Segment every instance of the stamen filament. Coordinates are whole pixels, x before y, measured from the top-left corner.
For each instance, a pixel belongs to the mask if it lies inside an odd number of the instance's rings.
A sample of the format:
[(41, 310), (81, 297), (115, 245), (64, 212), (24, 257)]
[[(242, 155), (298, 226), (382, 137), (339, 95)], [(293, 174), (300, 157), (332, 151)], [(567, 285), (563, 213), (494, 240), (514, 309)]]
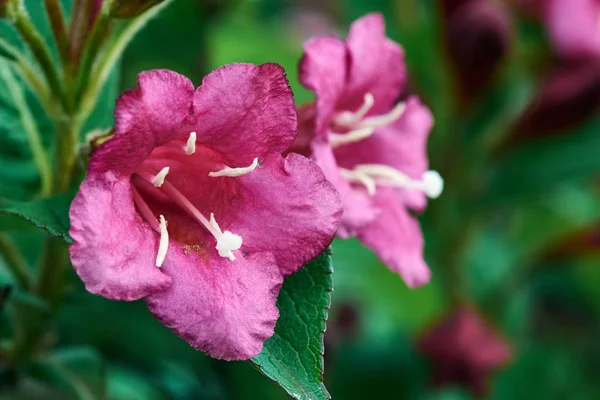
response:
[(355, 170), (351, 170), (340, 168), (339, 170), (342, 176), (350, 182), (357, 182), (363, 184), (367, 190), (368, 194), (372, 196), (376, 193), (376, 185), (375, 180), (365, 173), (360, 171)]
[(156, 266), (161, 267), (164, 261), (167, 254), (168, 247), (169, 241), (169, 237), (167, 229), (167, 223), (163, 215), (160, 215), (159, 220), (160, 218), (160, 236), (159, 247), (156, 259)]
[(339, 134), (331, 132), (329, 134), (329, 138), (332, 149), (338, 147), (342, 145), (356, 142), (360, 141), (370, 136), (374, 133), (374, 128), (370, 127), (365, 127), (350, 131), (344, 134)]
[(196, 132), (194, 131), (195, 132), (191, 132), (189, 138), (188, 138), (186, 146), (184, 150), (187, 155), (190, 155), (194, 153), (196, 149)]
[(374, 128), (383, 127), (388, 125), (394, 122), (401, 117), (404, 112), (406, 107), (406, 103), (400, 101), (392, 110), (385, 114), (376, 116), (368, 117), (363, 120), (356, 126), (360, 128), (369, 127)]
[(364, 173), (370, 176), (386, 178), (390, 179), (393, 182), (404, 186), (409, 185), (412, 181), (410, 177), (394, 168), (387, 165), (379, 164), (362, 164), (356, 166), (354, 170)]
[(366, 93), (364, 96), (364, 101), (360, 108), (354, 112), (348, 111), (341, 112), (336, 115), (333, 120), (336, 125), (345, 126), (352, 126), (356, 124), (362, 120), (367, 114), (370, 110), (374, 104), (374, 96), (370, 93)]
[(159, 172), (152, 180), (152, 184), (156, 187), (161, 187), (164, 182), (166, 177), (169, 172), (170, 168), (168, 167), (163, 167)]
[(250, 166), (247, 167), (233, 168), (227, 166), (219, 171), (211, 172), (210, 171), (208, 175), (211, 177), (219, 177), (223, 176), (230, 177), (236, 177), (244, 175), (252, 171), (257, 167), (258, 163), (258, 158), (255, 158)]
[(155, 231), (159, 232), (160, 230), (159, 224), (156, 218), (147, 203), (143, 199), (135, 187), (132, 184), (132, 196), (135, 204), (141, 214), (144, 218), (151, 226)]
[[(234, 234), (229, 231), (222, 231), (216, 221), (212, 212), (209, 220), (176, 188), (169, 181), (164, 181), (160, 188), (185, 211), (193, 217), (205, 227), (213, 236), (217, 242), (216, 247), (220, 256), (228, 258), (233, 262), (236, 258), (232, 251), (240, 249), (243, 241), (241, 236)], [(141, 170), (137, 175), (146, 180), (152, 182), (152, 174)]]

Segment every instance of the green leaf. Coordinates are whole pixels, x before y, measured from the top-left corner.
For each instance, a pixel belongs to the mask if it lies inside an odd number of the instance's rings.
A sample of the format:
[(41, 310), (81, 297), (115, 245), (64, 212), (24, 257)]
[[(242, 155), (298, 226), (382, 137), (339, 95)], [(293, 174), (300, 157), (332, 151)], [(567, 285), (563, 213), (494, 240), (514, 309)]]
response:
[(323, 383), (323, 339), (331, 298), (333, 269), (330, 251), (326, 251), (295, 274), (287, 278), (280, 293), (277, 304), (281, 315), (277, 323), (274, 336), (266, 342), (262, 353), (251, 360), (261, 372), (278, 383), (288, 394), (297, 399), (326, 399), (330, 397)]
[(21, 218), (57, 237), (62, 239), (71, 244), (72, 240), (68, 235), (70, 225), (68, 213), (73, 194), (64, 194), (53, 197), (30, 202), (21, 202), (0, 198), (0, 230), (15, 226), (14, 218)]
[(492, 174), (486, 196), (487, 204), (496, 204), (501, 201), (516, 200), (527, 196), (538, 195), (554, 188), (561, 183), (586, 180), (600, 173), (600, 158), (597, 153), (600, 148), (600, 119), (597, 118), (570, 132), (565, 132), (558, 136), (550, 138), (545, 138), (522, 146), (504, 157)]

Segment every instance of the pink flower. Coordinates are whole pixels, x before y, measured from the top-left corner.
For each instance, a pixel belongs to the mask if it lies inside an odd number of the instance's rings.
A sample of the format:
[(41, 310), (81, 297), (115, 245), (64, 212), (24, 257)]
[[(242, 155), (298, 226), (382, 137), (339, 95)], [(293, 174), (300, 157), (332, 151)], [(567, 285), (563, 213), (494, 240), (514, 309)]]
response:
[(88, 175), (71, 206), (71, 237), (75, 240), (70, 249), (72, 264), (90, 292), (112, 299), (129, 301), (144, 298), (155, 317), (196, 348), (214, 357), (229, 360), (250, 358), (260, 353), (264, 341), (272, 335), (279, 314), (275, 304), (283, 278), (296, 271), (326, 248), (334, 235), (341, 213), (339, 196), (316, 165), (300, 155), (281, 156), (296, 137), (296, 118), (292, 94), (282, 68), (275, 64), (232, 64), (220, 68), (208, 75), (198, 89), (185, 77), (169, 70), (154, 70), (138, 75), (139, 88), (125, 92), (118, 100), (115, 112), (115, 135), (97, 149), (91, 158)]
[(577, 59), (600, 55), (600, 0), (546, 0), (541, 4), (548, 28), (551, 40), (558, 53), (563, 57), (569, 59)]
[(341, 194), (344, 207), (344, 213), (338, 235), (342, 237), (356, 236), (376, 253), (391, 269), (400, 273), (409, 286), (416, 286), (427, 282), (431, 275), (423, 259), (423, 239), (418, 222), (407, 209), (422, 211), (426, 204), (426, 196), (437, 197), (442, 190), (442, 181), (437, 172), (427, 171), (426, 142), (432, 123), (431, 112), (413, 95), (405, 102), (396, 102), (405, 85), (406, 75), (402, 49), (385, 36), (383, 17), (378, 14), (369, 14), (352, 25), (346, 42), (332, 36), (312, 38), (305, 45), (305, 53), (300, 64), (300, 80), (304, 86), (316, 92), (316, 102), (299, 108), (299, 137), (291, 150), (304, 154), (310, 154)]
[(466, 306), (458, 307), (450, 316), (434, 327), (419, 340), (418, 346), (421, 352), (433, 365), (434, 379), (436, 384), (458, 383), (468, 386), (477, 395), (483, 395), (486, 390), (488, 374), (510, 361), (512, 355), (512, 351), (508, 343), (488, 326), (476, 311)]

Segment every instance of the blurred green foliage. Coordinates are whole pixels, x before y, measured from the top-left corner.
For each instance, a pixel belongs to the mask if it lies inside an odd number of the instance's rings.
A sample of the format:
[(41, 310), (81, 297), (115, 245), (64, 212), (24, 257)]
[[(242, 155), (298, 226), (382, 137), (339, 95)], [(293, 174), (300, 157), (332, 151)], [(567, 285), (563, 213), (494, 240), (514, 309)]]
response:
[[(137, 73), (147, 69), (168, 68), (189, 76), (198, 86), (208, 71), (230, 62), (277, 62), (285, 67), (298, 104), (310, 101), (314, 96), (296, 81), (302, 41), (324, 29), (343, 35), (352, 20), (371, 11), (384, 12), (389, 36), (404, 46), (411, 87), (432, 110), (437, 122), (430, 139), (430, 163), (447, 178), (447, 190), (421, 218), (426, 238), (427, 259), (434, 273), (429, 285), (411, 290), (356, 240), (335, 240), (332, 246), (335, 271), (333, 301), (326, 337), (325, 384), (334, 399), (390, 398), (453, 400), (472, 398), (469, 390), (456, 386), (437, 388), (431, 385), (431, 366), (413, 349), (416, 338), (452, 308), (457, 292), (492, 320), (514, 347), (514, 361), (491, 379), (491, 399), (579, 399), (600, 397), (597, 377), (600, 370), (600, 251), (559, 261), (545, 254), (573, 232), (600, 224), (600, 115), (596, 115), (554, 136), (508, 141), (517, 117), (523, 113), (540, 84), (540, 77), (553, 61), (541, 22), (529, 19), (512, 10), (514, 43), (496, 75), (474, 105), (462, 106), (444, 42), (444, 23), (440, 3), (433, 0), (320, 1), (232, 0), (176, 0), (135, 38), (121, 62), (120, 89), (134, 87)], [(246, 363), (215, 361), (194, 350), (151, 317), (143, 303), (114, 303), (88, 294), (72, 271), (67, 271), (71, 291), (60, 316), (56, 350), (28, 367), (27, 393), (0, 393), (0, 398), (21, 399), (234, 399), (285, 399), (287, 393)], [(11, 198), (20, 198), (38, 186), (28, 158), (16, 111), (5, 98), (7, 92), (0, 85), (0, 146), (11, 150), (12, 158), (1, 158), (0, 193), (6, 197), (12, 180), (27, 181), (22, 192), (10, 190)], [(11, 236), (32, 262), (40, 255), (34, 249), (42, 236), (0, 215), (1, 230), (19, 231)], [(113, 107), (120, 74), (113, 75), (85, 131), (112, 125), (105, 109)], [(15, 381), (14, 371), (0, 363), (0, 387)], [(12, 301), (32, 307), (44, 307), (13, 292)], [(7, 274), (1, 273), (0, 283), (12, 283)]]

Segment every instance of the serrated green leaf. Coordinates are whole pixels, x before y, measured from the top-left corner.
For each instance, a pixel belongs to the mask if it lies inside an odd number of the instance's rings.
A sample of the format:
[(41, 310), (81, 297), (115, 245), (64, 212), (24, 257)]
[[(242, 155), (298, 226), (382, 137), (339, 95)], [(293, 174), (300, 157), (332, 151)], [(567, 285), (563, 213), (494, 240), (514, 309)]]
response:
[(330, 251), (326, 251), (295, 274), (287, 278), (280, 293), (277, 304), (281, 314), (276, 326), (274, 336), (265, 343), (263, 352), (251, 360), (261, 372), (276, 382), (292, 397), (298, 399), (326, 399), (331, 398), (323, 383), (323, 338), (331, 299), (333, 266), (332, 265)]
[(18, 217), (27, 221), (37, 227), (46, 231), (50, 234), (64, 240), (69, 243), (72, 243), (72, 239), (68, 235), (70, 225), (68, 213), (73, 194), (64, 194), (53, 197), (30, 202), (21, 202), (0, 198), (0, 231), (14, 226), (14, 221), (10, 216)]

